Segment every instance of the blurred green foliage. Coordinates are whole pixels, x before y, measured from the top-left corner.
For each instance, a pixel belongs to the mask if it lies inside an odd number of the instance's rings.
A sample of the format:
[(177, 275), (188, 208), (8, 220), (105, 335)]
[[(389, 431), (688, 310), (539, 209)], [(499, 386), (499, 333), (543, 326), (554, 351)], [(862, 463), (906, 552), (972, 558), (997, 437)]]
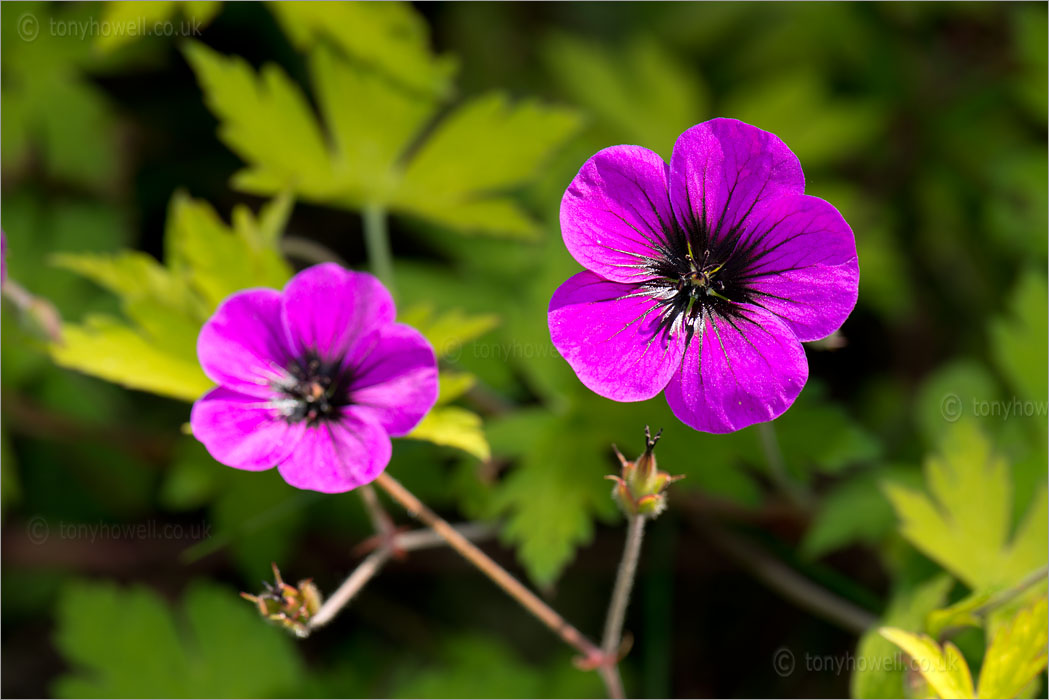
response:
[[(1043, 643), (1045, 608), (1028, 608), (1045, 583), (985, 615), (979, 609), (1046, 563), (1047, 317), (1046, 7), (1041, 4), (452, 4), (206, 3), (2, 4), (2, 206), (9, 277), (62, 313), (63, 341), (49, 342), (34, 315), (5, 300), (1, 324), (4, 695), (591, 697), (602, 690), (537, 626), (449, 555), (415, 556), (388, 571), (326, 632), (299, 644), (262, 624), (234, 592), (255, 587), (272, 562), (310, 573), (330, 592), (357, 559), (350, 551), (371, 532), (356, 494), (325, 496), (292, 490), (275, 473), (251, 474), (219, 467), (181, 428), (190, 402), (211, 386), (195, 362), (195, 333), (220, 300), (244, 286), (281, 286), (294, 269), (327, 257), (364, 267), (358, 213), (379, 208), (390, 214), (400, 319), (421, 328), (437, 349), (442, 369), (440, 406), (395, 452), (390, 472), (446, 516), (490, 521), (526, 575), (582, 630), (599, 630), (623, 529), (602, 476), (614, 470), (611, 443), (633, 457), (644, 425), (666, 428), (658, 452), (661, 468), (688, 476), (670, 494), (670, 511), (649, 530), (654, 543), (672, 529), (679, 546), (642, 569), (639, 601), (658, 589), (674, 601), (633, 607), (628, 625), (639, 637), (624, 665), (630, 691), (656, 696), (897, 696), (922, 690), (894, 659), (899, 649), (871, 627), (858, 640), (782, 603), (771, 616), (738, 564), (707, 544), (710, 528), (730, 528), (839, 599), (936, 648), (952, 636), (980, 693), (1038, 695), (1046, 681), (1026, 650)], [(838, 206), (856, 233), (862, 275), (859, 306), (841, 331), (842, 348), (808, 347), (812, 379), (793, 408), (774, 424), (782, 475), (757, 427), (722, 437), (695, 433), (675, 420), (662, 399), (618, 405), (586, 391), (550, 345), (545, 314), (552, 292), (578, 268), (559, 241), (557, 208), (565, 187), (587, 156), (609, 144), (637, 143), (668, 157), (681, 130), (713, 116), (734, 116), (776, 133), (800, 156), (810, 192)], [(62, 534), (72, 527), (133, 524), (209, 525), (208, 537), (96, 542)], [(855, 655), (854, 674), (779, 673), (765, 660), (786, 644), (800, 659), (811, 650)], [(102, 33), (103, 23), (168, 22), (183, 35)], [(983, 675), (1032, 683), (987, 685)]]

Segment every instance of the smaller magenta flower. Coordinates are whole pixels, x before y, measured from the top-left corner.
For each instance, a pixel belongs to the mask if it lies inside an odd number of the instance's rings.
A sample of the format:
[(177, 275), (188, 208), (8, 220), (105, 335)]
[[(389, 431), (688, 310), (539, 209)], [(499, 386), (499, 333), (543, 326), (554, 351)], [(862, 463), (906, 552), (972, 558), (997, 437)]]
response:
[(552, 342), (587, 388), (616, 401), (644, 401), (662, 392), (679, 420), (698, 430), (722, 434), (778, 417), (793, 403), (807, 380), (808, 366), (802, 343), (827, 337), (842, 325), (857, 302), (859, 271), (853, 232), (837, 210), (824, 200), (806, 194), (800, 161), (777, 136), (734, 119), (715, 119), (689, 128), (677, 140), (668, 166), (658, 154), (637, 146), (614, 146), (598, 152), (585, 163), (564, 194), (559, 215), (566, 249), (586, 269), (567, 280), (554, 294), (548, 311)]
[(388, 464), (392, 449), (390, 438), (409, 434), (436, 402), (438, 389), (436, 357), (430, 343), (415, 329), (395, 322), (395, 305), (388, 291), (375, 277), (328, 263), (305, 269), (290, 280), (282, 292), (270, 289), (247, 289), (226, 299), (204, 325), (198, 339), (198, 357), (206, 375), (220, 385), (195, 402), (190, 418), (194, 435), (217, 461), (234, 468), (258, 471), (276, 467), (291, 486), (328, 493), (348, 491), (373, 481)]

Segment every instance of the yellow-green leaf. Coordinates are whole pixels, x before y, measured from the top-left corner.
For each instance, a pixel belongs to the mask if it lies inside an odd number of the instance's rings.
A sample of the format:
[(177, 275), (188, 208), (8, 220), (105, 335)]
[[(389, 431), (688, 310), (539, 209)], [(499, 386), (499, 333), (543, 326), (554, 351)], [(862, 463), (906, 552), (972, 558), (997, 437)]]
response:
[(1047, 609), (1047, 598), (1043, 595), (1032, 604), (1021, 610), (1004, 626), (997, 631), (986, 652), (979, 680), (978, 698), (1017, 698), (1028, 684), (1047, 667), (1047, 644), (1049, 640), (1049, 613)]
[(197, 42), (186, 44), (185, 53), (199, 80), (209, 107), (220, 119), (219, 137), (250, 166), (236, 177), (240, 185), (249, 185), (257, 181), (268, 183), (267, 193), (293, 187), (298, 191), (338, 196), (341, 184), (333, 176), (329, 151), (314, 114), (300, 88), (279, 68), (273, 65), (265, 65), (258, 74), (242, 58), (224, 56)]
[(426, 337), (434, 348), (438, 357), (456, 360), (465, 344), (482, 336), (494, 328), (499, 324), (499, 317), (493, 314), (468, 315), (460, 309), (451, 309), (438, 314), (431, 305), (418, 305), (406, 310), (400, 315), (399, 320), (416, 328)]
[(214, 385), (204, 374), (194, 358), (171, 352), (142, 333), (110, 317), (104, 316), (89, 316), (82, 325), (63, 325), (62, 343), (50, 346), (51, 356), (57, 364), (93, 375), (127, 387), (193, 402)]
[(421, 440), (444, 446), (458, 448), (482, 460), (490, 459), (491, 451), (484, 433), (481, 417), (463, 408), (445, 406), (433, 409), (407, 437), (412, 439)]
[(914, 660), (918, 670), (940, 698), (973, 698), (975, 694), (971, 674), (967, 663), (957, 647), (947, 641), (942, 649), (936, 642), (926, 635), (918, 635), (896, 628), (884, 627), (879, 629), (879, 633), (902, 649)]
[(376, 69), (411, 89), (437, 95), (445, 95), (450, 91), (452, 78), (456, 70), (456, 61), (451, 56), (435, 56), (430, 52), (428, 28), (424, 20), (407, 2), (344, 2), (338, 3), (299, 1), (295, 2), (273, 2), (269, 4), (291, 40), (301, 50), (312, 49), (325, 39), (330, 40), (349, 56)]
[(472, 374), (465, 372), (442, 371), (439, 375), (439, 394), (437, 404), (439, 406), (450, 403), (464, 394), (476, 384), (476, 377)]
[(960, 578), (973, 590), (993, 589), (1012, 584), (1047, 562), (1046, 502), (1045, 487), (1041, 488), (1023, 523), (1011, 538), (1012, 483), (1006, 461), (992, 452), (990, 442), (971, 421), (961, 420), (945, 432), (938, 454), (926, 459), (925, 473), (929, 495), (897, 484), (886, 484), (882, 487), (892, 503), (901, 522), (900, 533), (920, 550)]

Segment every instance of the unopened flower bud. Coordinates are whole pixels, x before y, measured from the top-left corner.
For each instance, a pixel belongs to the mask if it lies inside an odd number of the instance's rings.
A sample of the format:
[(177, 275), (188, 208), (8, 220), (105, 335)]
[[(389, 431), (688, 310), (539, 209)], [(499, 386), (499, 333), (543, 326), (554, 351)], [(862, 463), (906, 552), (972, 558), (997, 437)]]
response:
[(666, 490), (670, 484), (685, 477), (671, 475), (658, 469), (654, 448), (660, 437), (662, 430), (653, 437), (647, 425), (645, 431), (646, 447), (644, 453), (634, 461), (629, 461), (613, 446), (622, 468), (619, 476), (611, 475), (605, 477), (615, 482), (612, 497), (627, 516), (639, 515), (650, 518), (658, 516), (666, 507)]
[(310, 578), (299, 582), (298, 586), (291, 586), (283, 581), (277, 566), (273, 564), (275, 583), (263, 582), (265, 590), (257, 595), (241, 593), (242, 597), (256, 605), (261, 615), (268, 620), (283, 627), (301, 638), (309, 635), (308, 623), (321, 607), (322, 596)]

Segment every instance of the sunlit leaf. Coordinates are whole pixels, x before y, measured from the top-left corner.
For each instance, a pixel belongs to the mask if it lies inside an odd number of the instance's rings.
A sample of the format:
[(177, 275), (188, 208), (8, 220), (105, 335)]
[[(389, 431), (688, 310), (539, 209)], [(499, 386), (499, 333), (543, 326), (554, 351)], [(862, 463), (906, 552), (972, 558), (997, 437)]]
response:
[(897, 628), (883, 627), (878, 631), (881, 635), (901, 648), (914, 660), (918, 671), (927, 681), (940, 698), (972, 698), (975, 694), (970, 670), (965, 659), (954, 644), (947, 642), (941, 647), (927, 635), (917, 635)]
[(244, 184), (266, 182), (273, 193), (294, 185), (297, 192), (306, 192), (316, 196), (337, 196), (340, 184), (334, 176), (325, 138), (303, 93), (279, 67), (266, 64), (258, 74), (240, 57), (226, 57), (197, 42), (188, 42), (185, 48), (186, 56), (203, 88), (207, 104), (220, 120), (220, 136), (227, 145), (251, 165), (249, 169), (238, 175), (238, 183)]
[[(218, 1), (201, 1), (179, 2), (162, 0), (152, 1), (112, 1), (104, 3), (102, 20), (109, 30), (98, 34), (94, 44), (103, 53), (112, 52), (143, 37), (156, 35), (166, 26), (178, 27), (186, 34), (195, 34), (208, 25), (221, 8), (222, 3)], [(177, 18), (178, 13), (182, 15), (182, 19)]]
[(320, 41), (329, 40), (350, 56), (378, 70), (409, 88), (442, 96), (450, 92), (452, 78), (456, 70), (456, 60), (449, 56), (435, 56), (431, 53), (428, 27), (423, 19), (407, 2), (349, 2), (337, 3), (296, 1), (268, 3), (293, 43), (301, 50), (313, 49)]
[[(861, 637), (856, 654), (857, 662), (850, 681), (851, 696), (857, 698), (907, 697), (905, 666), (896, 662), (897, 648), (875, 629), (871, 629)], [(951, 577), (941, 574), (919, 585), (903, 588), (893, 596), (881, 621), (881, 625), (913, 631), (918, 631), (923, 628), (926, 614), (942, 605), (954, 582)]]
[(405, 211), (470, 232), (509, 233), (527, 236), (535, 230), (519, 212), (511, 200), (490, 194), (524, 183), (549, 156), (579, 125), (579, 117), (572, 111), (545, 106), (533, 101), (520, 101), (512, 105), (504, 95), (490, 94), (467, 102), (442, 121), (408, 164), (395, 200), (396, 205)]
[(895, 484), (885, 484), (884, 489), (901, 521), (901, 533), (917, 548), (960, 578), (975, 591), (1013, 584), (1034, 569), (1045, 565), (1047, 560), (1046, 499), (1044, 485), (1014, 536), (1010, 538), (1012, 515), (1012, 486), (1007, 463), (993, 453), (987, 439), (970, 421), (961, 420), (945, 433), (938, 455), (926, 459), (925, 476), (930, 495)]
[(166, 242), (167, 249), (177, 267), (184, 266), (193, 287), (200, 292), (211, 310), (232, 293), (246, 288), (257, 287), (281, 288), (292, 275), (291, 269), (278, 252), (273, 238), (266, 244), (247, 209), (238, 209), (241, 225), (238, 231), (231, 231), (206, 202), (191, 199), (183, 194), (177, 194), (171, 204)]
[(400, 315), (399, 320), (416, 328), (424, 335), (434, 348), (439, 358), (457, 359), (464, 345), (484, 335), (499, 324), (499, 317), (494, 314), (471, 315), (465, 313), (460, 309), (451, 309), (437, 314), (431, 305), (417, 305), (406, 310)]
[(236, 187), (259, 194), (272, 194), (289, 188), (305, 200), (353, 209), (376, 204), (466, 233), (527, 237), (537, 233), (537, 225), (506, 192), (525, 184), (554, 151), (578, 127), (579, 117), (573, 111), (524, 100), (512, 103), (501, 94), (489, 94), (465, 102), (439, 122), (421, 143), (410, 149), (433, 116), (436, 105), (432, 97), (411, 92), (321, 46), (311, 53), (312, 77), (324, 120), (322, 127), (301, 90), (277, 66), (265, 65), (257, 74), (242, 58), (222, 56), (201, 44), (189, 44), (185, 53), (197, 75), (210, 108), (220, 119), (220, 138), (249, 165), (234, 177)]
[(978, 698), (1019, 698), (1025, 687), (1047, 667), (1046, 647), (1049, 640), (1049, 614), (1046, 597), (1042, 596), (1031, 605), (1021, 610), (1004, 626), (996, 632), (986, 652), (978, 683)]
[(476, 384), (476, 377), (470, 373), (460, 372), (442, 371), (439, 375), (439, 387), (438, 406), (447, 404), (457, 399), (471, 389)]
[(127, 387), (193, 402), (213, 386), (192, 355), (188, 358), (183, 354), (173, 354), (144, 334), (112, 318), (103, 316), (88, 316), (82, 326), (66, 324), (62, 331), (62, 343), (51, 345), (51, 356), (57, 364), (96, 376)]
[(1049, 294), (1044, 276), (1032, 271), (1022, 275), (1009, 297), (1009, 317), (996, 319), (991, 326), (992, 350), (997, 364), (1009, 380), (1013, 389), (1018, 392), (1020, 401), (1013, 402), (1022, 411), (1035, 416), (1044, 427), (1047, 415), (1046, 388), (1049, 383), (1049, 371), (1044, 360), (1049, 352)]
[(413, 439), (427, 441), (439, 445), (458, 448), (482, 460), (488, 460), (491, 455), (489, 446), (484, 434), (481, 418), (468, 410), (452, 406), (444, 406), (433, 409), (407, 437)]

